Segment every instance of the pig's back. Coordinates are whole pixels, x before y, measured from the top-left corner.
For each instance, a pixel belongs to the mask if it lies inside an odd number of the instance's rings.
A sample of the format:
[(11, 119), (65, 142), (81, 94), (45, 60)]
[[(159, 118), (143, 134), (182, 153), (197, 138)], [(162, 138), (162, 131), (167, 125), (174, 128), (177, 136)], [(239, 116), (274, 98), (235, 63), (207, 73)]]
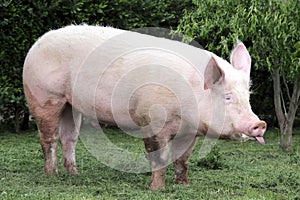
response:
[(61, 95), (69, 93), (70, 85), (71, 72), (77, 71), (83, 61), (95, 48), (116, 35), (121, 33), (124, 31), (108, 27), (82, 25), (78, 26), (71, 25), (57, 30), (49, 31), (40, 38), (37, 41), (31, 48), (27, 55), (24, 65), (23, 73), (24, 85), (32, 90), (33, 94), (35, 90), (47, 91), (49, 93), (57, 94)]

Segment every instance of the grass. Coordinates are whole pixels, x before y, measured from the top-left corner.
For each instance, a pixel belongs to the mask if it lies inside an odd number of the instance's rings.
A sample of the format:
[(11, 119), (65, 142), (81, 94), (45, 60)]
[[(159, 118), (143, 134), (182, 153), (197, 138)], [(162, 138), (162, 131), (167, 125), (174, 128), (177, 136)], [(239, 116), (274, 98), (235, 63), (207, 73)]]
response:
[[(76, 176), (72, 176), (64, 172), (59, 162), (59, 176), (44, 177), (43, 172), (43, 157), (36, 131), (26, 132), (22, 134), (0, 133), (0, 199), (128, 199), (206, 199), (300, 199), (300, 131), (296, 132), (293, 138), (295, 152), (291, 154), (282, 152), (278, 146), (279, 136), (279, 132), (275, 130), (266, 132), (266, 146), (261, 146), (256, 142), (249, 142), (245, 143), (224, 141), (219, 141), (211, 153), (201, 161), (198, 156), (202, 140), (197, 143), (189, 162), (189, 169), (190, 188), (173, 184), (173, 168), (169, 166), (166, 179), (166, 189), (159, 191), (149, 191), (148, 186), (150, 173), (135, 174), (118, 171), (103, 165), (88, 152), (80, 140), (77, 146), (77, 163), (80, 174)], [(113, 143), (134, 152), (144, 152), (143, 143), (138, 139), (129, 136), (116, 129), (106, 129), (106, 134)], [(59, 160), (61, 160), (60, 149), (59, 151)]]

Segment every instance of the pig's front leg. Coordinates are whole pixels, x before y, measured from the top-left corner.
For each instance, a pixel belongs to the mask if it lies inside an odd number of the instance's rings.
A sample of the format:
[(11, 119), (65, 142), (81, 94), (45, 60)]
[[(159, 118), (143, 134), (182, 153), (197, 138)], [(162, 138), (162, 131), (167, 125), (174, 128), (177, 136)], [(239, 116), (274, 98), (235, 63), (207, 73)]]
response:
[(168, 146), (169, 139), (169, 135), (168, 130), (166, 130), (162, 129), (162, 131), (155, 135), (147, 136), (147, 134), (144, 134), (144, 142), (147, 153), (147, 157), (150, 163), (152, 173), (150, 185), (150, 189), (154, 190), (163, 189), (165, 188), (165, 173), (168, 165), (169, 155), (169, 144)]
[(177, 184), (189, 185), (188, 176), (188, 159), (194, 147), (196, 140), (197, 142), (197, 137), (193, 138), (181, 139), (174, 139), (172, 143), (172, 159), (174, 167), (174, 171), (175, 175), (174, 178), (174, 182)]

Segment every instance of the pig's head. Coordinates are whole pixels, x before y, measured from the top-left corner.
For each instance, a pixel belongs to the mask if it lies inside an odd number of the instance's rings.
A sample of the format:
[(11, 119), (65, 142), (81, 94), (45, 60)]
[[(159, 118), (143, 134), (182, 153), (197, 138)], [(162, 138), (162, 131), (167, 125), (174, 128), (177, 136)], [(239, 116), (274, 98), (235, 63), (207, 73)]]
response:
[[(212, 132), (222, 126), (222, 130), (217, 133), (220, 139), (230, 139), (237, 140), (245, 138), (256, 140), (261, 144), (265, 144), (263, 137), (267, 126), (266, 122), (260, 120), (253, 112), (249, 103), (250, 95), (249, 89), (251, 62), (250, 56), (246, 48), (243, 43), (238, 43), (232, 52), (230, 60), (231, 64), (213, 54), (206, 68), (204, 76), (204, 88), (205, 90), (209, 89), (211, 95), (212, 101), (218, 101), (217, 105), (223, 106), (219, 111), (224, 111), (223, 119), (217, 119), (224, 124), (210, 123), (211, 125), (208, 130)], [(214, 120), (220, 116), (211, 116), (211, 120)], [(218, 127), (213, 127), (214, 126), (220, 126)]]

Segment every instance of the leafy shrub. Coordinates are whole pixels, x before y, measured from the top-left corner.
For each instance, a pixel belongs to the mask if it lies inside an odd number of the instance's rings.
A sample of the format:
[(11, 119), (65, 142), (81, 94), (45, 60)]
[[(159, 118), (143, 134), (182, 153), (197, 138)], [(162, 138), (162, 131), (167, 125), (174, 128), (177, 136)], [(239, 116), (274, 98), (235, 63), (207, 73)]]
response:
[(21, 119), (27, 117), (27, 109), (25, 99), (23, 94), (22, 77), (22, 69), (26, 54), (35, 41), (43, 34), (49, 30), (72, 24), (80, 24), (84, 23), (93, 24), (107, 25), (119, 28), (130, 29), (141, 27), (155, 27), (159, 26), (167, 28), (176, 27), (180, 18), (183, 14), (183, 9), (192, 6), (191, 0), (113, 0), (104, 0), (100, 1), (92, 0), (82, 0), (78, 1), (68, 0), (55, 0), (57, 1), (42, 0), (16, 1), (6, 0), (0, 2), (0, 29), (0, 44), (1, 42), (0, 57), (1, 62), (0, 71), (0, 117), (2, 117), (2, 123), (18, 131), (20, 128)]
[(222, 157), (222, 155), (219, 148), (220, 147), (214, 146), (208, 155), (201, 159), (197, 162), (197, 166), (202, 167), (208, 169), (216, 170), (218, 169), (222, 169), (226, 166)]
[[(217, 54), (225, 58), (229, 57), (230, 51), (235, 43), (239, 40), (243, 41), (248, 48), (252, 58), (252, 62), (256, 72), (252, 73), (254, 94), (252, 96), (251, 102), (255, 112), (259, 111), (263, 117), (267, 118), (269, 123), (274, 125), (274, 103), (271, 72), (274, 70), (280, 70), (281, 79), (285, 79), (287, 83), (284, 87), (282, 83), (282, 98), (286, 98), (292, 96), (293, 84), (297, 84), (297, 77), (299, 77), (299, 68), (300, 44), (299, 37), (300, 32), (299, 28), (300, 16), (299, 11), (300, 1), (286, 0), (268, 0), (264, 1), (250, 0), (225, 0), (221, 1), (215, 0), (194, 0), (195, 10), (186, 11), (178, 27), (178, 31), (192, 38), (200, 43), (204, 48)], [(286, 103), (288, 109), (289, 102)], [(294, 103), (290, 102), (290, 105)]]

